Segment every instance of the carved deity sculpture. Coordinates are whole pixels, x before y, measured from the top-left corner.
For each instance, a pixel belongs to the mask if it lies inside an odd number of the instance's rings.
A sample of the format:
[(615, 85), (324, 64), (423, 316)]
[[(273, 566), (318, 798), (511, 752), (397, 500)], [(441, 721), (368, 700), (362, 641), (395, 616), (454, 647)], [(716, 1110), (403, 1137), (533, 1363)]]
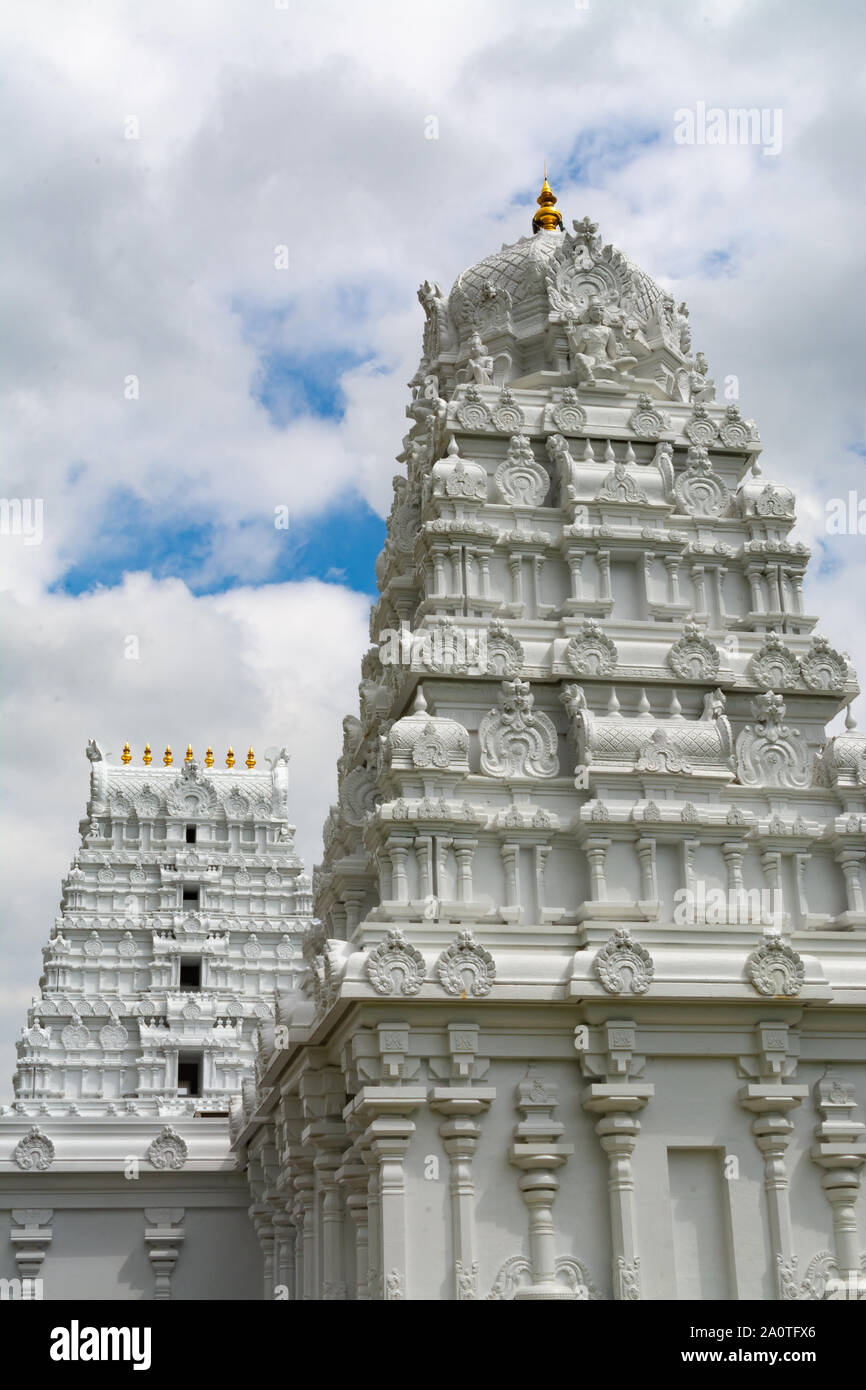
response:
[(579, 382), (591, 385), (599, 378), (609, 380), (618, 375), (627, 375), (630, 368), (636, 365), (638, 359), (633, 355), (622, 352), (614, 330), (605, 323), (603, 306), (596, 302), (589, 305), (581, 322), (572, 314), (566, 318), (566, 334), (568, 339), (572, 370)]
[(493, 358), (488, 352), (477, 330), (470, 335), (467, 363), (464, 372), (464, 378), (479, 385), (487, 385), (492, 382), (493, 370)]
[(715, 400), (715, 384), (708, 376), (708, 362), (703, 352), (698, 352), (695, 357), (694, 364), (688, 375), (688, 381), (689, 399), (692, 404)]

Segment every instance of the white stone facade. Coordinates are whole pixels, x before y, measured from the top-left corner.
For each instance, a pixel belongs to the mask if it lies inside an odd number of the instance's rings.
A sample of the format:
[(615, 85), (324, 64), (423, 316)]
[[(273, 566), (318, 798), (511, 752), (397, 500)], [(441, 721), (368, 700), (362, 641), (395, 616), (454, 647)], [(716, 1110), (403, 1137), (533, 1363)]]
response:
[(866, 1157), (866, 939), (862, 876), (866, 839), (866, 739), (853, 728), (828, 739), (825, 726), (859, 692), (854, 671), (803, 609), (806, 547), (789, 539), (795, 516), (791, 490), (761, 476), (759, 431), (735, 404), (718, 403), (703, 354), (693, 352), (688, 313), (583, 220), (570, 232), (548, 225), (460, 275), (450, 295), (422, 285), (426, 324), (388, 530), (356, 715), (347, 716), (338, 790), (314, 884), (320, 925), (308, 939), (313, 969), (301, 990), (286, 995), (254, 1105), (247, 1098), (236, 1150), (248, 1164), (267, 1281), (298, 1299), (809, 1299), (863, 1296), (860, 1171)]

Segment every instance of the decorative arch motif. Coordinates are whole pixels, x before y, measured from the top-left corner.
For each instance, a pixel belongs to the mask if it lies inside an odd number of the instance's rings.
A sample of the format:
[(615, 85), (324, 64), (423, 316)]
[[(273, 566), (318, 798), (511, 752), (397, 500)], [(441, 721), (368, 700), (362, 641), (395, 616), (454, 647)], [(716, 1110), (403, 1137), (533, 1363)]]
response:
[(671, 647), (666, 658), (668, 666), (680, 679), (705, 681), (712, 679), (717, 675), (720, 664), (720, 654), (717, 648), (706, 636), (699, 625), (692, 620), (684, 624), (683, 635)]
[(831, 690), (836, 691), (844, 688), (847, 676), (847, 664), (845, 658), (837, 651), (832, 648), (824, 636), (817, 636), (812, 639), (811, 651), (800, 661), (800, 670), (803, 680), (810, 690), (817, 691)]
[(46, 1171), (53, 1161), (55, 1154), (54, 1144), (41, 1130), (38, 1126), (32, 1126), (20, 1140), (13, 1151), (12, 1158), (21, 1171)]
[(764, 643), (751, 659), (750, 672), (757, 684), (768, 690), (795, 687), (799, 684), (800, 666), (794, 653), (784, 645), (777, 633), (769, 632)]
[(403, 932), (398, 929), (388, 932), (384, 941), (375, 946), (367, 955), (367, 976), (376, 992), (386, 997), (398, 993), (404, 996), (412, 996), (419, 993), (426, 975), (426, 964), (423, 956), (416, 947), (407, 941)]
[[(579, 1260), (572, 1257), (560, 1257), (555, 1260), (554, 1273), (555, 1281), (571, 1292), (571, 1296), (576, 1300), (601, 1301), (603, 1296), (590, 1278), (586, 1266)], [(505, 1261), (498, 1271), (487, 1297), (488, 1301), (512, 1301), (518, 1290), (532, 1282), (532, 1268), (529, 1260), (523, 1256), (514, 1256)]]
[(506, 457), (495, 472), (494, 481), (503, 500), (511, 506), (530, 507), (541, 507), (550, 486), (550, 478), (546, 469), (535, 460), (528, 437), (516, 434), (510, 441)]
[(470, 994), (475, 997), (483, 997), (490, 993), (496, 974), (494, 958), (485, 948), (476, 943), (470, 932), (462, 932), (453, 943), (442, 952), (437, 962), (436, 969), (440, 982), (447, 993), (458, 997)]
[(762, 995), (772, 997), (793, 997), (800, 993), (805, 977), (805, 967), (801, 958), (793, 948), (778, 938), (769, 938), (747, 957), (746, 972), (754, 988)]
[(597, 953), (594, 962), (595, 971), (605, 990), (611, 994), (642, 994), (648, 991), (654, 975), (654, 965), (650, 953), (639, 943), (632, 939), (627, 929), (622, 928), (616, 930), (612, 936)]
[(609, 675), (616, 669), (618, 653), (615, 643), (603, 631), (595, 620), (589, 619), (583, 625), (579, 634), (571, 639), (565, 648), (565, 660), (576, 675)]
[(812, 772), (809, 765), (807, 745), (799, 730), (783, 724), (786, 708), (782, 696), (768, 691), (752, 701), (752, 711), (756, 721), (754, 725), (746, 725), (736, 741), (736, 756), (738, 777), (741, 784), (773, 787), (806, 787), (811, 785)]
[(479, 730), (481, 749), (481, 769), (486, 775), (501, 777), (555, 777), (559, 771), (556, 728), (547, 715), (533, 710), (534, 699), (528, 682), (517, 679), (502, 682), (498, 709), (491, 711), (482, 719)]
[(731, 498), (730, 490), (719, 475), (712, 470), (705, 447), (694, 443), (688, 450), (686, 467), (676, 478), (674, 485), (675, 494), (684, 512), (696, 516), (718, 517), (728, 510)]
[(188, 1145), (172, 1126), (166, 1126), (153, 1140), (147, 1150), (146, 1157), (153, 1167), (159, 1170), (179, 1171), (184, 1165), (188, 1156)]

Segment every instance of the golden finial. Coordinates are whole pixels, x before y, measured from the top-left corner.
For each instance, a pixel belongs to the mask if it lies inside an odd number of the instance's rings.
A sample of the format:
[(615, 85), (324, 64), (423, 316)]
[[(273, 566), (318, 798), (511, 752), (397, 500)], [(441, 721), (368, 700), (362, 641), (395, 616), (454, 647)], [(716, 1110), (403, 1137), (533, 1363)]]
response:
[(248, 769), (251, 769), (257, 764), (254, 755), (253, 748), (249, 747), (248, 753), (245, 764)]
[(125, 742), (121, 756), (121, 760), (124, 765), (128, 764), (132, 759), (129, 743)]
[(184, 760), (187, 763), (193, 761), (193, 752), (192, 748), (190, 744), (188, 744)]
[(173, 764), (173, 758), (170, 746), (166, 746), (165, 755), (164, 753), (163, 761), (166, 766)]
[(149, 743), (144, 746), (143, 761), (144, 765), (149, 766), (152, 761), (152, 755)]
[(227, 754), (226, 759), (226, 766), (230, 768), (234, 767), (235, 763), (235, 758), (232, 747), (230, 747)]
[(212, 767), (214, 763), (214, 757), (212, 748), (208, 746), (204, 760), (206, 767)]
[(545, 162), (544, 179), (541, 191), (537, 199), (539, 209), (535, 214), (532, 221), (532, 227), (533, 233), (543, 230), (560, 230), (564, 227), (561, 213), (555, 209), (557, 199), (549, 185), (547, 178), (546, 164)]

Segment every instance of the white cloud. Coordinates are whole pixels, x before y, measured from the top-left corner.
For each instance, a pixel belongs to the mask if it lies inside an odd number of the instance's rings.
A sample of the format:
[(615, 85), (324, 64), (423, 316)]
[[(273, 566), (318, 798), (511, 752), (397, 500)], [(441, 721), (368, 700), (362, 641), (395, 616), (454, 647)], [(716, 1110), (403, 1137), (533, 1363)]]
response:
[[(312, 860), (340, 736), (340, 717), (354, 702), (366, 620), (361, 599), (332, 585), (283, 585), (194, 600), (183, 586), (132, 576), (119, 590), (71, 599), (44, 590), (91, 549), (121, 487), (171, 518), (216, 528), (214, 550), (197, 577), (215, 582), (226, 571), (258, 583), (279, 540), (269, 522), (278, 503), (303, 520), (355, 488), (384, 515), (405, 422), (406, 383), (418, 360), (421, 319), (414, 289), (427, 276), (448, 285), (461, 268), (529, 230), (530, 208), (515, 201), (535, 188), (546, 156), (566, 219), (590, 213), (608, 237), (689, 301), (695, 341), (706, 350), (715, 376), (738, 375), (743, 409), (762, 427), (765, 471), (799, 488), (802, 538), (827, 543), (840, 568), (809, 580), (806, 599), (829, 636), (866, 664), (859, 609), (866, 571), (861, 537), (824, 537), (825, 499), (863, 485), (863, 399), (859, 380), (863, 268), (861, 162), (863, 14), (840, 6), (818, 24), (811, 0), (769, 0), (760, 6), (721, 0), (592, 0), (585, 10), (563, 0), (406, 4), (293, 3), (120, 6), (108, 0), (79, 7), (33, 0), (11, 16), (0, 97), (5, 129), (0, 292), (7, 332), (0, 343), (5, 495), (45, 498), (45, 544), (0, 540), (0, 572), (7, 586), (4, 774), (8, 960), (32, 988), (87, 789), (82, 743), (94, 731), (114, 741), (291, 741), (301, 846)], [(279, 430), (251, 394), (265, 353), (355, 352), (371, 359), (343, 375), (346, 415), (339, 423), (304, 416)], [(683, 147), (673, 143), (674, 111), (698, 102), (781, 108), (785, 145), (774, 159), (753, 148)], [(141, 631), (142, 662), (123, 663), (122, 635)], [(731, 256), (724, 273), (712, 272), (708, 258), (720, 248)], [(289, 246), (289, 270), (274, 269), (274, 246)], [(140, 399), (124, 400), (124, 378), (139, 377)], [(5, 1037), (22, 1022), (17, 1004), (5, 1012)], [(423, 138), (428, 115), (439, 118), (439, 140)], [(139, 139), (124, 139), (126, 117), (139, 119)], [(576, 151), (572, 180), (561, 170)]]

